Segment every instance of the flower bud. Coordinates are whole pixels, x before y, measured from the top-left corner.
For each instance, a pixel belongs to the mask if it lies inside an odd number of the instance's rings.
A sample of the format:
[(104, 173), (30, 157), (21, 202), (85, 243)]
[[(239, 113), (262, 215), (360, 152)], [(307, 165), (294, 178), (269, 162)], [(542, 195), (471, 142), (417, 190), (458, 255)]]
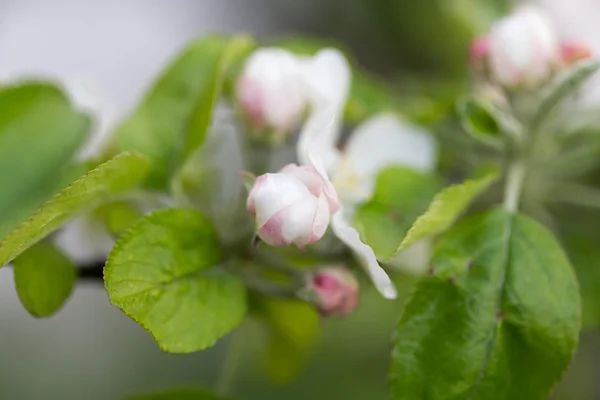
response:
[(480, 72), (485, 71), (487, 63), (487, 59), (489, 54), (489, 39), (485, 36), (480, 36), (475, 38), (471, 44), (469, 50), (469, 57), (471, 66), (475, 71)]
[(310, 299), (318, 310), (323, 316), (344, 316), (349, 314), (355, 310), (359, 302), (359, 285), (357, 279), (350, 271), (343, 267), (330, 267), (321, 269), (313, 275), (309, 287)]
[(535, 86), (540, 84), (549, 77), (560, 58), (560, 52), (556, 30), (552, 22), (543, 11), (531, 6), (522, 6), (513, 14), (500, 20), (493, 25), (489, 37), (489, 65), (492, 78), (495, 82), (508, 87), (513, 87), (521, 85)]
[(284, 246), (292, 244), (302, 247), (317, 241), (325, 234), (331, 215), (339, 209), (337, 194), (330, 183), (313, 166), (298, 166), (294, 164), (286, 165), (279, 173), (270, 173), (259, 176), (252, 187), (247, 200), (247, 210), (255, 219), (257, 234), (265, 243), (274, 246)]
[(590, 48), (585, 43), (576, 41), (572, 41), (570, 42), (566, 42), (561, 45), (561, 59), (564, 66), (569, 66), (579, 61), (592, 57), (592, 52)]
[(276, 48), (266, 48), (255, 51), (248, 59), (237, 83), (236, 92), (237, 99), (239, 103), (255, 129), (272, 128), (280, 132), (287, 133), (297, 124), (306, 106), (306, 100), (303, 88), (299, 61), (293, 54), (285, 50)]

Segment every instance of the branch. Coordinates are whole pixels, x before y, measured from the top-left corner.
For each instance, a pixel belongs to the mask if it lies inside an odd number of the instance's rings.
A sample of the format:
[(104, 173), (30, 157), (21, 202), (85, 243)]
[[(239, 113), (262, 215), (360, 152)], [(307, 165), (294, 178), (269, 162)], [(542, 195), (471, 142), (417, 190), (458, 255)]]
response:
[(78, 280), (82, 281), (99, 282), (103, 282), (103, 268), (105, 264), (105, 261), (99, 261), (86, 264), (82, 265), (78, 265)]

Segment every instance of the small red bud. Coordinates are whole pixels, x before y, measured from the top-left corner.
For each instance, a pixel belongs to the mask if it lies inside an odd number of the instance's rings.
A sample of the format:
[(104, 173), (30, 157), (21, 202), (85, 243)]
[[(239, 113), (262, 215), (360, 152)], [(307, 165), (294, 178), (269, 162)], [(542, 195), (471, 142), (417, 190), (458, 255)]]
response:
[(561, 58), (564, 65), (568, 66), (573, 64), (581, 60), (586, 59), (592, 57), (592, 51), (585, 43), (576, 41), (566, 42), (561, 45)]
[(476, 70), (482, 70), (485, 68), (486, 62), (489, 52), (489, 39), (485, 36), (479, 36), (474, 39), (471, 44), (469, 50), (470, 65)]
[(310, 290), (313, 295), (311, 296), (314, 304), (319, 311), (324, 316), (344, 316), (349, 314), (355, 310), (359, 302), (359, 284), (355, 277), (350, 271), (343, 267), (329, 267), (321, 269), (313, 275), (310, 284)]

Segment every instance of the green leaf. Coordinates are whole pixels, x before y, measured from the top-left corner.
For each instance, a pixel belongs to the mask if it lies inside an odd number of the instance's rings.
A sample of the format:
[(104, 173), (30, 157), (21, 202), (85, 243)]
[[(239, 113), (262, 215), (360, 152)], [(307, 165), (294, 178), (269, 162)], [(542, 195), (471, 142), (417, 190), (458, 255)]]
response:
[(142, 212), (131, 203), (123, 201), (117, 201), (101, 205), (95, 212), (103, 221), (105, 226), (112, 235), (118, 236), (130, 227), (142, 216)]
[(594, 59), (580, 61), (567, 70), (554, 85), (543, 99), (532, 121), (531, 130), (537, 130), (557, 106), (566, 99), (580, 89), (581, 85), (586, 81), (600, 69), (600, 60)]
[(502, 133), (500, 124), (495, 116), (491, 105), (487, 104), (483, 101), (472, 97), (467, 97), (457, 103), (457, 110), (459, 118), (464, 130), (477, 141), (496, 147), (502, 146)]
[(276, 383), (289, 383), (299, 374), (310, 356), (319, 330), (320, 318), (314, 308), (307, 303), (295, 300), (282, 300), (263, 297), (260, 302), (260, 311), (267, 325), (268, 333), (268, 340), (266, 350), (265, 365), (268, 376)]
[(499, 400), (541, 400), (546, 398), (569, 364), (577, 346), (581, 319), (580, 302), (576, 278), (562, 249), (548, 230), (530, 218), (497, 209), (469, 217), (456, 226), (441, 239), (435, 253), (430, 276), (421, 281), (406, 308), (395, 335), (390, 381), (394, 400), (430, 399)]
[(154, 85), (133, 115), (118, 128), (109, 147), (109, 153), (114, 154), (127, 150), (137, 151), (149, 157), (152, 168), (146, 183), (150, 188), (162, 190), (167, 189), (169, 180), (185, 162), (188, 157), (202, 144), (207, 134), (212, 117), (213, 108), (221, 93), (223, 81), (228, 69), (234, 60), (245, 54), (254, 46), (254, 42), (246, 36), (229, 38), (217, 36), (205, 37), (190, 44), (166, 70)]
[(240, 280), (217, 266), (222, 256), (220, 245), (214, 229), (208, 220), (197, 211), (182, 209), (165, 209), (150, 214), (139, 220), (118, 240), (109, 257), (104, 271), (105, 283), (111, 302), (148, 331), (164, 351), (175, 353), (188, 353), (201, 350), (214, 345), (216, 341), (230, 331), (242, 321), (246, 310), (245, 290)]
[(465, 181), (461, 184), (454, 185), (444, 189), (435, 196), (428, 209), (424, 214), (417, 218), (402, 241), (393, 254), (389, 259), (391, 259), (415, 242), (425, 237), (439, 234), (448, 229), (465, 210), (472, 201), (495, 181), (498, 179), (498, 174), (494, 172), (480, 178)]
[(14, 260), (13, 264), (15, 285), (20, 299), (27, 311), (35, 317), (47, 317), (57, 312), (70, 295), (75, 282), (76, 270), (69, 260), (50, 244), (45, 242), (41, 242), (30, 248)]
[(80, 178), (64, 189), (47, 202), (34, 214), (10, 233), (0, 244), (0, 267), (12, 260), (25, 250), (57, 229), (64, 223), (84, 210), (96, 207), (119, 193), (132, 189), (143, 181), (148, 171), (148, 161), (143, 157), (134, 153), (123, 153), (104, 163)]
[(216, 395), (206, 390), (197, 388), (185, 388), (183, 389), (174, 389), (152, 394), (133, 396), (128, 399), (130, 400), (225, 400), (225, 398)]
[(410, 227), (418, 217), (426, 210), (428, 205), (440, 188), (440, 182), (435, 176), (404, 167), (395, 166), (385, 169), (378, 175), (374, 194), (371, 200), (359, 208), (355, 216), (355, 224), (365, 242), (371, 246), (379, 259), (387, 259), (394, 253)]
[(14, 219), (16, 215), (23, 215), (32, 210), (24, 206), (32, 204), (38, 206), (50, 196), (56, 187), (58, 178), (70, 161), (75, 152), (85, 139), (90, 127), (90, 119), (71, 105), (67, 97), (57, 88), (51, 84), (40, 82), (25, 82), (1, 87), (0, 92), (0, 184), (2, 188), (0, 195), (0, 220), (4, 226), (6, 219)]
[(600, 324), (600, 251), (595, 240), (592, 240), (588, 234), (582, 233), (571, 233), (564, 236), (564, 242), (565, 248), (576, 271), (580, 282), (580, 287), (582, 299), (582, 323), (585, 328), (597, 328)]

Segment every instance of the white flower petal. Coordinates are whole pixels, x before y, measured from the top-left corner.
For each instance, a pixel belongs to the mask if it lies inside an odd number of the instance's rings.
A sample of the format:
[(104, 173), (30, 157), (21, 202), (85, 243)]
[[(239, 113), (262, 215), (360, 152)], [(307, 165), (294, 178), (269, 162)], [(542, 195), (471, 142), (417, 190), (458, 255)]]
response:
[(371, 118), (359, 126), (352, 135), (349, 140), (333, 179), (334, 185), (343, 199), (355, 204), (368, 200), (372, 195), (377, 175), (383, 168), (394, 165), (400, 165), (427, 172), (435, 168), (437, 157), (437, 149), (432, 136), (419, 127), (408, 123), (401, 120), (393, 114), (380, 114)]
[(296, 178), (287, 174), (274, 173), (268, 173), (258, 177), (252, 189), (249, 194), (247, 205), (251, 213), (253, 209), (256, 216), (256, 225), (260, 228), (275, 214), (285, 208), (290, 206), (299, 201), (308, 197), (313, 197), (306, 186)]
[(336, 146), (340, 133), (340, 125), (343, 111), (350, 87), (351, 79), (350, 67), (344, 55), (336, 49), (324, 49), (311, 58), (301, 59), (302, 73), (305, 91), (311, 105), (311, 113), (300, 134), (297, 146), (298, 159), (303, 165), (314, 164), (321, 164), (315, 166), (320, 170), (330, 171), (337, 161), (338, 153)]
[(333, 213), (337, 211), (339, 207), (339, 202), (336, 191), (332, 184), (328, 179), (312, 166), (308, 165), (298, 166), (295, 164), (288, 164), (281, 169), (279, 173), (288, 174), (293, 176), (300, 181), (305, 184), (313, 196), (318, 197), (322, 195), (326, 196), (331, 213)]
[(313, 57), (300, 59), (302, 71), (307, 92), (307, 97), (313, 106), (318, 105), (339, 105), (345, 103), (350, 88), (351, 78), (351, 72), (349, 64), (345, 56), (339, 50), (332, 48), (327, 48), (316, 53)]
[[(326, 199), (320, 200), (309, 194), (300, 198), (296, 202), (280, 209), (269, 218), (264, 225), (260, 226), (258, 233), (261, 238), (269, 245), (277, 246), (288, 245), (293, 243), (301, 247), (306, 245), (313, 241), (320, 239), (326, 230), (322, 226), (324, 217), (327, 225), (329, 218), (329, 214)], [(314, 230), (313, 227), (315, 220), (318, 225), (318, 232), (321, 232), (320, 236), (313, 235)]]
[(378, 290), (385, 298), (392, 299), (397, 298), (397, 293), (394, 285), (385, 271), (379, 264), (373, 251), (370, 247), (361, 241), (357, 230), (350, 225), (348, 215), (344, 213), (344, 209), (340, 209), (337, 213), (333, 215), (331, 223), (334, 234), (344, 243), (351, 248), (354, 253), (360, 260), (360, 264), (364, 267)]
[(328, 171), (332, 171), (339, 158), (339, 150), (335, 147), (339, 134), (339, 116), (335, 108), (331, 107), (327, 109), (314, 109), (306, 121), (300, 133), (296, 147), (298, 160), (303, 165), (312, 165), (324, 176), (328, 176)]

